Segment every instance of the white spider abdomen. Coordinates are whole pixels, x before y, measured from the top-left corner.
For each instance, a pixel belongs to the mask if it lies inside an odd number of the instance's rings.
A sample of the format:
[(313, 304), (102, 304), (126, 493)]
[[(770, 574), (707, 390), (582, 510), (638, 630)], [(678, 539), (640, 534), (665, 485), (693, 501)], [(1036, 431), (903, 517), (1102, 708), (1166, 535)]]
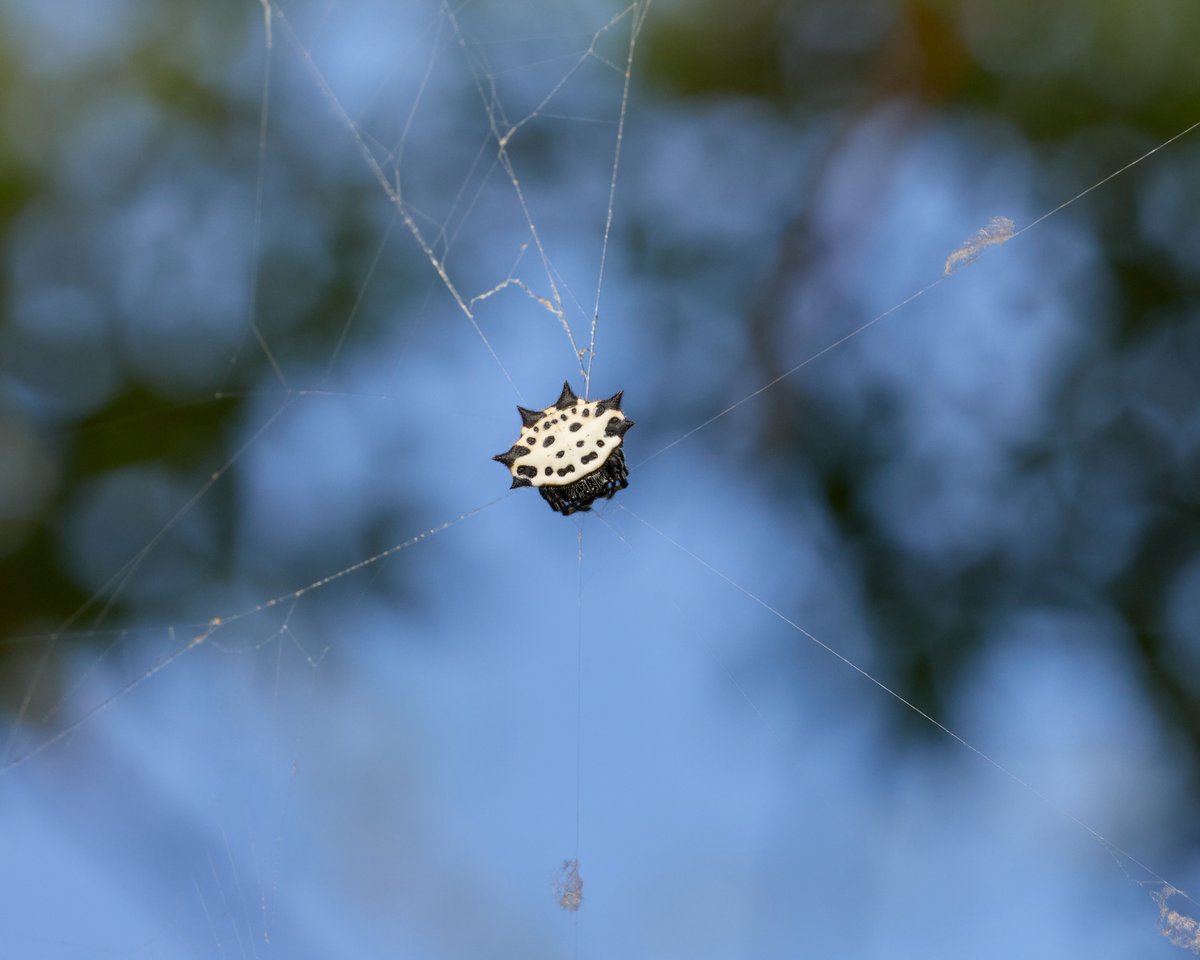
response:
[(513, 477), (512, 487), (535, 486), (555, 511), (566, 514), (588, 509), (597, 498), (609, 498), (626, 486), (628, 472), (621, 449), (625, 432), (635, 424), (626, 418), (620, 408), (623, 391), (606, 400), (582, 401), (574, 393), (565, 381), (562, 393), (554, 405), (539, 412), (518, 407), (524, 428), (516, 443), (507, 451), (492, 458), (508, 467)]

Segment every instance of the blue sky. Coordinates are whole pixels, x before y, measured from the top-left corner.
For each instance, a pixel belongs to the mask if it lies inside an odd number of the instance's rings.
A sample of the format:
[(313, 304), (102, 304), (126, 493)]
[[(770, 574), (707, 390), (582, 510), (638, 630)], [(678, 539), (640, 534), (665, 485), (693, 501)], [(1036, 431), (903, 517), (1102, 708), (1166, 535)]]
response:
[[(50, 520), (64, 569), (98, 599), (78, 619), (5, 640), (46, 650), (50, 669), (23, 682), (33, 705), (14, 727), (1, 780), (0, 953), (17, 957), (1062, 957), (1169, 957), (1144, 868), (1095, 839), (1093, 830), (1157, 871), (1180, 863), (1168, 825), (1187, 789), (1178, 753), (1132, 673), (1119, 616), (1093, 597), (1069, 607), (1035, 595), (1012, 601), (965, 664), (935, 718), (986, 756), (947, 736), (913, 737), (914, 712), (887, 691), (893, 660), (856, 544), (847, 540), (795, 438), (770, 431), (782, 411), (831, 445), (842, 430), (883, 438), (882, 466), (863, 482), (861, 509), (911, 563), (958, 571), (996, 550), (1024, 558), (1062, 547), (1062, 564), (1103, 582), (1144, 516), (1120, 468), (1097, 478), (1065, 465), (1057, 492), (1014, 469), (1014, 452), (1044, 433), (1064, 372), (1095, 345), (1110, 284), (1082, 211), (1067, 210), (937, 285), (946, 256), (998, 213), (1025, 225), (1047, 210), (1048, 178), (1015, 124), (888, 99), (855, 116), (830, 105), (800, 119), (750, 100), (678, 100), (637, 83), (622, 95), (631, 14), (588, 1), (536, 12), (376, 4), (273, 7), (269, 50), (258, 3), (212, 14), (114, 4), (93, 24), (14, 1), (3, 14), (30, 50), (22, 83), (44, 83), (44, 129), (7, 110), (5, 138), (30, 150), (52, 187), (9, 228), (5, 392), (21, 415), (4, 428), (23, 453), (5, 481), (35, 504), (73, 469), (65, 431), (136, 381), (167, 400), (163, 442), (186, 442), (187, 409), (239, 402), (220, 447), (196, 459), (126, 463), (79, 484)], [(584, 345), (599, 301), (591, 396), (625, 390), (631, 487), (586, 515), (562, 518), (488, 459), (516, 436), (518, 403), (540, 409), (582, 376), (562, 324)], [(205, 128), (123, 81), (90, 93), (79, 78), (116, 73), (157, 43), (246, 123)], [(781, 307), (765, 370), (747, 332), (781, 236), (796, 216), (809, 225), (812, 255)], [(570, 915), (553, 901), (555, 871), (579, 858), (584, 906)], [(1052, 500), (1066, 489), (1090, 521), (1060, 544)], [(1184, 585), (1171, 594), (1174, 635), (1190, 639), (1197, 613)], [(1147, 195), (1186, 166), (1186, 154), (1137, 171)], [(1066, 168), (1061, 201), (1113, 171)], [(1151, 414), (1170, 408), (1145, 379), (1129, 390)], [(401, 218), (364, 157), (370, 155), (404, 199)], [(142, 427), (133, 419), (102, 425), (114, 448)], [(818, 357), (824, 349), (928, 286), (925, 294)], [(489, 130), (526, 117), (504, 155)], [(626, 115), (613, 205), (613, 151), (623, 107)], [(814, 177), (824, 188), (799, 207), (797, 183)], [(1102, 395), (1090, 415), (1117, 416)]]

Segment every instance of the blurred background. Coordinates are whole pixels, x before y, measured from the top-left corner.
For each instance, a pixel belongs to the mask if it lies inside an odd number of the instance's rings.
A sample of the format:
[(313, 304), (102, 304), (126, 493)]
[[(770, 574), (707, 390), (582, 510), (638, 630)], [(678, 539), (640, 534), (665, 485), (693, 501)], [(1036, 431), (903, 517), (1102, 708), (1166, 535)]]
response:
[[(0, 0), (0, 954), (6, 957), (1182, 957), (1159, 929), (1159, 880), (1197, 889), (1200, 581), (1200, 134), (1186, 135), (875, 323), (870, 322), (939, 278), (948, 255), (996, 215), (1028, 225), (1200, 120), (1200, 9), (1190, 0), (838, 0), (488, 2)], [(567, 380), (596, 398), (625, 390), (631, 487), (589, 514), (563, 519), (489, 460), (517, 437), (516, 405), (547, 407)], [(553, 889), (563, 861), (579, 858), (581, 910), (562, 911)], [(882, 684), (974, 745), (1011, 777), (889, 695)]]

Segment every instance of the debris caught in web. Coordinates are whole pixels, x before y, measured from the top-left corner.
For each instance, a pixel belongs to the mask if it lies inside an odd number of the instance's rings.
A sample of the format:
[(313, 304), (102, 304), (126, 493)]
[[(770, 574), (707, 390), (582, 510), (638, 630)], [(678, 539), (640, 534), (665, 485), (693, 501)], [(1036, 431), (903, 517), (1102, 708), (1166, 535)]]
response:
[(579, 864), (577, 859), (564, 860), (554, 882), (554, 892), (559, 906), (568, 911), (573, 912), (578, 910), (582, 901), (582, 891), (583, 883), (579, 871)]
[(960, 268), (971, 265), (987, 247), (1001, 244), (1012, 238), (1015, 233), (1015, 222), (1009, 217), (992, 217), (987, 224), (975, 233), (971, 238), (954, 250), (945, 263), (943, 276), (949, 276)]
[(1151, 894), (1159, 906), (1159, 932), (1174, 945), (1190, 951), (1195, 954), (1200, 954), (1200, 924), (1197, 920), (1170, 907), (1168, 902), (1176, 895), (1187, 896), (1171, 885), (1164, 885), (1160, 890)]

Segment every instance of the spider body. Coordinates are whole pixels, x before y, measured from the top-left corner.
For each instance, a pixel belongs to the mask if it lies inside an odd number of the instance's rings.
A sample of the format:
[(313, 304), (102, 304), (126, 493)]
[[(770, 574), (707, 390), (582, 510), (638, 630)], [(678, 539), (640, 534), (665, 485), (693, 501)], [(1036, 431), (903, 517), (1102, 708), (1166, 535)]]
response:
[(635, 424), (621, 412), (622, 391), (605, 400), (589, 401), (579, 399), (565, 381), (562, 392), (556, 403), (540, 412), (517, 406), (524, 427), (517, 441), (507, 452), (492, 457), (508, 468), (513, 477), (511, 487), (535, 486), (554, 510), (565, 515), (588, 510), (596, 499), (608, 498), (627, 486), (628, 471), (622, 449), (624, 433)]

